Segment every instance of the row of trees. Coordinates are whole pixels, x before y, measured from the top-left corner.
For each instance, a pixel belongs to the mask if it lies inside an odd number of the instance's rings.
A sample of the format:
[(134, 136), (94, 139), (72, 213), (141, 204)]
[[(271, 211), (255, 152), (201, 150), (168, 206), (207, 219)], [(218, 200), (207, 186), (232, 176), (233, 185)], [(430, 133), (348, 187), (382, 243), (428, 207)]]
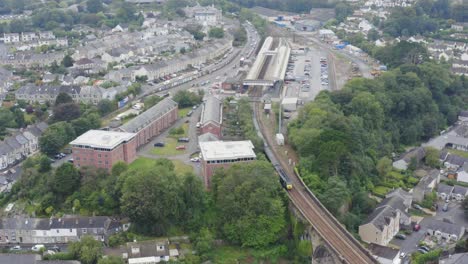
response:
[(458, 112), (465, 106), (468, 93), (468, 81), (463, 77), (452, 76), (444, 66), (431, 63), (425, 63), (418, 65), (405, 64), (373, 80), (358, 78), (348, 82), (343, 90), (335, 92), (321, 92), (314, 102), (305, 105), (298, 118), (289, 125), (289, 138), (301, 157), (300, 169), (305, 181), (332, 213), (343, 219), (342, 209), (350, 205), (352, 214), (347, 214), (346, 223), (351, 228), (356, 227), (362, 216), (369, 212), (369, 202), (364, 194), (383, 182), (385, 174), (378, 171), (378, 162), (383, 156), (391, 157), (391, 152), (402, 152), (405, 146), (418, 144), (429, 139), (450, 124), (456, 121)]

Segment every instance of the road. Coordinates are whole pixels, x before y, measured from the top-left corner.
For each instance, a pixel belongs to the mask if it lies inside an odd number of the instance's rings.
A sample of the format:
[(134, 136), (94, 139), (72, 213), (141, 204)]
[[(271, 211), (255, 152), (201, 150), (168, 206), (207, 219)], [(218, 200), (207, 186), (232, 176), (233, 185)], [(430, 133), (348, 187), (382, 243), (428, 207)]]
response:
[(293, 189), (288, 192), (288, 196), (295, 206), (314, 228), (320, 236), (340, 258), (343, 263), (355, 264), (378, 263), (370, 254), (328, 211), (310, 191), (287, 163), (285, 160), (280, 159), (276, 147), (274, 143), (273, 134), (268, 132), (267, 128), (259, 117), (262, 115), (261, 106), (257, 102), (254, 112), (254, 120), (257, 120), (262, 136), (265, 140), (265, 144), (269, 146), (275, 155), (276, 159), (293, 183)]
[[(156, 94), (165, 94), (168, 90), (173, 94), (180, 90), (186, 90), (193, 87), (191, 85), (196, 85), (209, 80), (211, 84), (215, 81), (221, 81), (228, 76), (235, 76), (237, 73), (240, 60), (243, 57), (248, 58), (247, 55), (253, 49), (257, 49), (258, 45), (260, 45), (260, 37), (254, 28), (255, 27), (245, 24), (246, 29), (247, 33), (247, 39), (246, 43), (242, 49), (237, 49), (232, 53), (232, 57), (229, 57), (225, 59), (228, 63), (217, 70), (209, 74), (200, 77), (184, 84), (179, 85), (164, 91), (159, 92)], [(217, 65), (213, 65), (207, 66), (204, 70), (210, 70), (215, 67), (218, 67), (219, 63)], [(216, 76), (220, 76), (219, 80), (215, 80)], [(237, 67), (234, 69), (235, 64)], [(241, 51), (238, 53), (235, 51)]]

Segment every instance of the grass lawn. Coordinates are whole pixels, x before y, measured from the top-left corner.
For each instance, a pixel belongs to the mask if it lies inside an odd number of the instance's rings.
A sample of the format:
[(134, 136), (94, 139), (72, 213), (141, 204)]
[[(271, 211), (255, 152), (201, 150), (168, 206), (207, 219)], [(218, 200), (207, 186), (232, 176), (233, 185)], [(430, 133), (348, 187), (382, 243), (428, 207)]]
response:
[(177, 175), (183, 175), (187, 173), (193, 172), (193, 167), (189, 165), (188, 165), (183, 162), (179, 160), (172, 160), (172, 164), (173, 163), (175, 167), (175, 171)]
[(32, 120), (34, 116), (34, 114), (30, 114), (24, 113), (24, 116), (25, 122), (30, 123), (32, 123)]
[(180, 143), (179, 144), (175, 138), (174, 138), (167, 138), (164, 140), (165, 146), (163, 147), (155, 147), (151, 150), (151, 154), (162, 156), (171, 156), (185, 153), (185, 150), (175, 150), (176, 146), (183, 145), (185, 144)]
[(177, 134), (169, 135), (169, 137), (177, 139), (183, 137), (188, 137), (189, 123), (183, 123), (180, 127), (176, 127), (178, 128), (182, 127), (182, 128), (184, 132), (180, 134)]
[(390, 188), (383, 186), (375, 186), (373, 190), (372, 191), (373, 193), (377, 195), (384, 196), (387, 194), (390, 189)]
[(143, 157), (139, 157), (129, 165), (129, 168), (139, 169), (140, 168), (152, 167), (154, 163), (155, 160), (150, 158)]
[(392, 171), (389, 173), (389, 177), (393, 178), (394, 179), (400, 181), (398, 180), (403, 180), (405, 176), (400, 173), (396, 171)]
[(454, 149), (448, 149), (448, 152), (452, 154), (460, 156), (464, 158), (468, 158), (468, 152), (463, 151)]
[(192, 107), (186, 107), (188, 108), (183, 108), (178, 110), (178, 114), (180, 118), (186, 117), (187, 113), (191, 110), (192, 110)]

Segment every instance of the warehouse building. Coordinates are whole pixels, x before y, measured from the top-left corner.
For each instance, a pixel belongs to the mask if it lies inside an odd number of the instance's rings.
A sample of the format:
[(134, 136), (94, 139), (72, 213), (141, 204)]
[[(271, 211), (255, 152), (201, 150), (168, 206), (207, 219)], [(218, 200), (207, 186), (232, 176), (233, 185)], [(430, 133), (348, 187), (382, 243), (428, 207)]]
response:
[(204, 176), (205, 187), (209, 189), (211, 185), (211, 178), (217, 168), (222, 168), (227, 169), (234, 163), (255, 161), (256, 156), (253, 143), (249, 140), (245, 141), (211, 141), (199, 142), (201, 154), (202, 175)]
[(201, 134), (210, 133), (214, 134), (219, 140), (221, 137), (222, 113), (222, 101), (215, 97), (212, 96), (207, 98), (203, 105), (202, 113), (200, 121), (201, 125)]

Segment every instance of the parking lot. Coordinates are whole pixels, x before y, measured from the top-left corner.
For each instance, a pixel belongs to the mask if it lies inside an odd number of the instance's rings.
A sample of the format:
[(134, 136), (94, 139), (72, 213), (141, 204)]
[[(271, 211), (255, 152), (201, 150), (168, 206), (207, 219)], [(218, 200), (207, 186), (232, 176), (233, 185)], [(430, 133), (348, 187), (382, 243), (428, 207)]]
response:
[(286, 74), (286, 84), (287, 89), (285, 93), (285, 97), (297, 97), (304, 101), (312, 101), (321, 90), (329, 89), (328, 70), (329, 72), (326, 54), (316, 49), (310, 48), (312, 49), (297, 49), (293, 50), (288, 66)]

